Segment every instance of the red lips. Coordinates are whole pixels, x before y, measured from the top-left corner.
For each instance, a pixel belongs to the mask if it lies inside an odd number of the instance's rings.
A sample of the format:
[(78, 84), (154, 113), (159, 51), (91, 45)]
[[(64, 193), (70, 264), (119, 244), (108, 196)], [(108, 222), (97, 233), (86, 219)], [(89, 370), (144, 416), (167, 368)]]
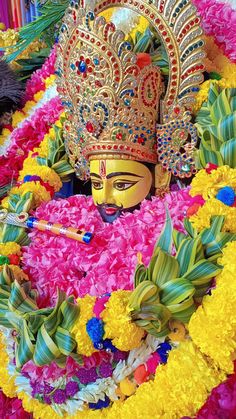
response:
[(117, 212), (117, 208), (111, 207), (107, 207), (109, 208), (105, 208), (105, 213), (108, 215), (113, 215)]

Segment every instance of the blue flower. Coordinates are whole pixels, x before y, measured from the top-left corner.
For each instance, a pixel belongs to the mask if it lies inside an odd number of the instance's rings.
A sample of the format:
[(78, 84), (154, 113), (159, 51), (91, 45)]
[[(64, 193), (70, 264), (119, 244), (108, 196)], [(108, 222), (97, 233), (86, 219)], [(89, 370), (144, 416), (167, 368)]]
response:
[(216, 198), (226, 205), (230, 206), (234, 203), (235, 197), (235, 193), (233, 188), (228, 186), (221, 188), (218, 192), (216, 196)]
[(108, 407), (110, 403), (110, 399), (106, 396), (105, 395), (105, 400), (100, 400), (96, 403), (89, 403), (89, 408), (97, 410)]
[(103, 342), (104, 349), (108, 351), (115, 352), (117, 351), (117, 349), (112, 343), (110, 339), (105, 339)]
[(167, 361), (168, 355), (169, 352), (172, 348), (170, 344), (166, 342), (162, 343), (158, 346), (156, 353), (157, 352), (161, 358), (161, 362), (164, 363), (168, 362)]
[(93, 343), (93, 344), (97, 344), (101, 342), (103, 338), (104, 334), (104, 325), (102, 320), (94, 317), (87, 322), (86, 326), (86, 330), (89, 336)]

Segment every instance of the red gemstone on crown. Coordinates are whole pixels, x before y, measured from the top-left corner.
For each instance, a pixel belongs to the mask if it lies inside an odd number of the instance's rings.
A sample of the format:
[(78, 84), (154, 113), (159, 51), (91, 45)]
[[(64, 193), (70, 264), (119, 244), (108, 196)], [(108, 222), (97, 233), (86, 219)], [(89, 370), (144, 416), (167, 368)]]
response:
[(86, 124), (86, 128), (89, 133), (93, 133), (95, 129), (92, 123), (91, 122), (87, 122)]

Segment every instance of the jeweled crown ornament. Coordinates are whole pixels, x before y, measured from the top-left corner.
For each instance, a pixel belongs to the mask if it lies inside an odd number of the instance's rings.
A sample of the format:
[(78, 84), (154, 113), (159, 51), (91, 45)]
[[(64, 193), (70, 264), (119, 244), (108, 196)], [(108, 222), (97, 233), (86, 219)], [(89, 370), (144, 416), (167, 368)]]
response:
[[(67, 121), (65, 125), (65, 142), (70, 161), (78, 170), (83, 179), (88, 175), (86, 161), (93, 159), (131, 159), (143, 162), (157, 163), (158, 155), (166, 170), (180, 177), (190, 176), (194, 171), (193, 153), (196, 145), (196, 131), (188, 115), (198, 90), (198, 86), (203, 80), (202, 73), (203, 69), (202, 60), (204, 56), (202, 34), (195, 8), (189, 0), (165, 0), (161, 1), (129, 0), (98, 0), (94, 5), (94, 11), (88, 11), (89, 2), (72, 1), (65, 16), (61, 30), (57, 63), (58, 89), (67, 113)], [(168, 56), (169, 66), (169, 79), (163, 95), (163, 89), (160, 71), (156, 66), (150, 64), (141, 70), (137, 64), (137, 58), (132, 46), (126, 39), (124, 33), (116, 29), (113, 24), (97, 14), (111, 7), (125, 7), (145, 17), (160, 37)]]
[[(151, 64), (141, 70), (137, 64), (137, 56), (132, 52), (130, 43), (125, 40), (125, 36), (121, 31), (117, 31), (112, 23), (107, 23), (103, 17), (95, 17), (93, 12), (85, 13), (83, 9), (79, 9), (76, 15), (72, 14), (67, 16), (67, 20), (76, 19), (75, 26), (64, 23), (59, 47), (61, 51), (57, 65), (57, 72), (59, 76), (58, 89), (68, 114), (68, 119), (65, 128), (67, 149), (72, 165), (76, 164), (77, 157), (81, 154), (86, 160), (94, 158), (101, 159), (108, 155), (112, 158), (129, 159), (153, 163), (157, 163), (156, 142), (156, 128), (161, 80), (160, 70)], [(68, 27), (71, 29), (68, 37)]]

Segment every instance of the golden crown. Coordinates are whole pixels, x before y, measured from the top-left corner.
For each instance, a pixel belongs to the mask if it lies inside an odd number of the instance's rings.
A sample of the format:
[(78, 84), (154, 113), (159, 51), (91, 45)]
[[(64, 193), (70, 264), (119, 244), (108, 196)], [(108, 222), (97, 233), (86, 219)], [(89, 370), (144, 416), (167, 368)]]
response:
[[(188, 0), (179, 1), (171, 0), (163, 1), (108, 0), (96, 2), (95, 11), (86, 11), (83, 2), (73, 1), (64, 18), (59, 40), (57, 64), (57, 80), (58, 90), (67, 113), (67, 119), (65, 125), (65, 145), (71, 164), (79, 169), (81, 177), (85, 176), (87, 160), (109, 158), (130, 159), (152, 163), (156, 163), (158, 155), (157, 142), (157, 127), (162, 138), (171, 123), (169, 116), (169, 109), (173, 115), (175, 104), (189, 108), (192, 104), (198, 88), (196, 87), (202, 80), (203, 67), (200, 62), (204, 56), (202, 49), (201, 31), (195, 9)], [(158, 107), (163, 90), (159, 68), (151, 64), (141, 69), (137, 64), (137, 56), (133, 51), (132, 45), (127, 41), (123, 32), (116, 29), (115, 25), (96, 14), (112, 6), (126, 7), (146, 16), (160, 35), (168, 55), (170, 70), (168, 84), (161, 108), (166, 125), (155, 126), (160, 119)], [(170, 171), (181, 172), (174, 166), (174, 160), (172, 155)], [(181, 166), (183, 153), (179, 153), (178, 164)], [(192, 154), (188, 156), (190, 167), (192, 163)], [(187, 140), (189, 129), (184, 133)], [(175, 3), (181, 6), (175, 8)], [(164, 145), (160, 150), (166, 149)], [(175, 118), (179, 118), (176, 112)], [(186, 162), (185, 156), (182, 161)]]
[(156, 126), (161, 78), (159, 69), (151, 64), (141, 70), (137, 64), (137, 56), (132, 52), (130, 43), (125, 40), (125, 36), (121, 31), (117, 31), (112, 23), (107, 23), (103, 17), (95, 18), (94, 13), (90, 12), (85, 16), (81, 15), (81, 21), (76, 24), (74, 32), (67, 41), (62, 64), (59, 59), (57, 72), (63, 69), (63, 76), (62, 83), (59, 83), (59, 92), (63, 98), (63, 103), (73, 110), (73, 118), (66, 123), (67, 148), (71, 161), (74, 165), (76, 156), (81, 152), (86, 159), (101, 158), (108, 154), (115, 158), (123, 158), (156, 163), (157, 159), (156, 147)]

